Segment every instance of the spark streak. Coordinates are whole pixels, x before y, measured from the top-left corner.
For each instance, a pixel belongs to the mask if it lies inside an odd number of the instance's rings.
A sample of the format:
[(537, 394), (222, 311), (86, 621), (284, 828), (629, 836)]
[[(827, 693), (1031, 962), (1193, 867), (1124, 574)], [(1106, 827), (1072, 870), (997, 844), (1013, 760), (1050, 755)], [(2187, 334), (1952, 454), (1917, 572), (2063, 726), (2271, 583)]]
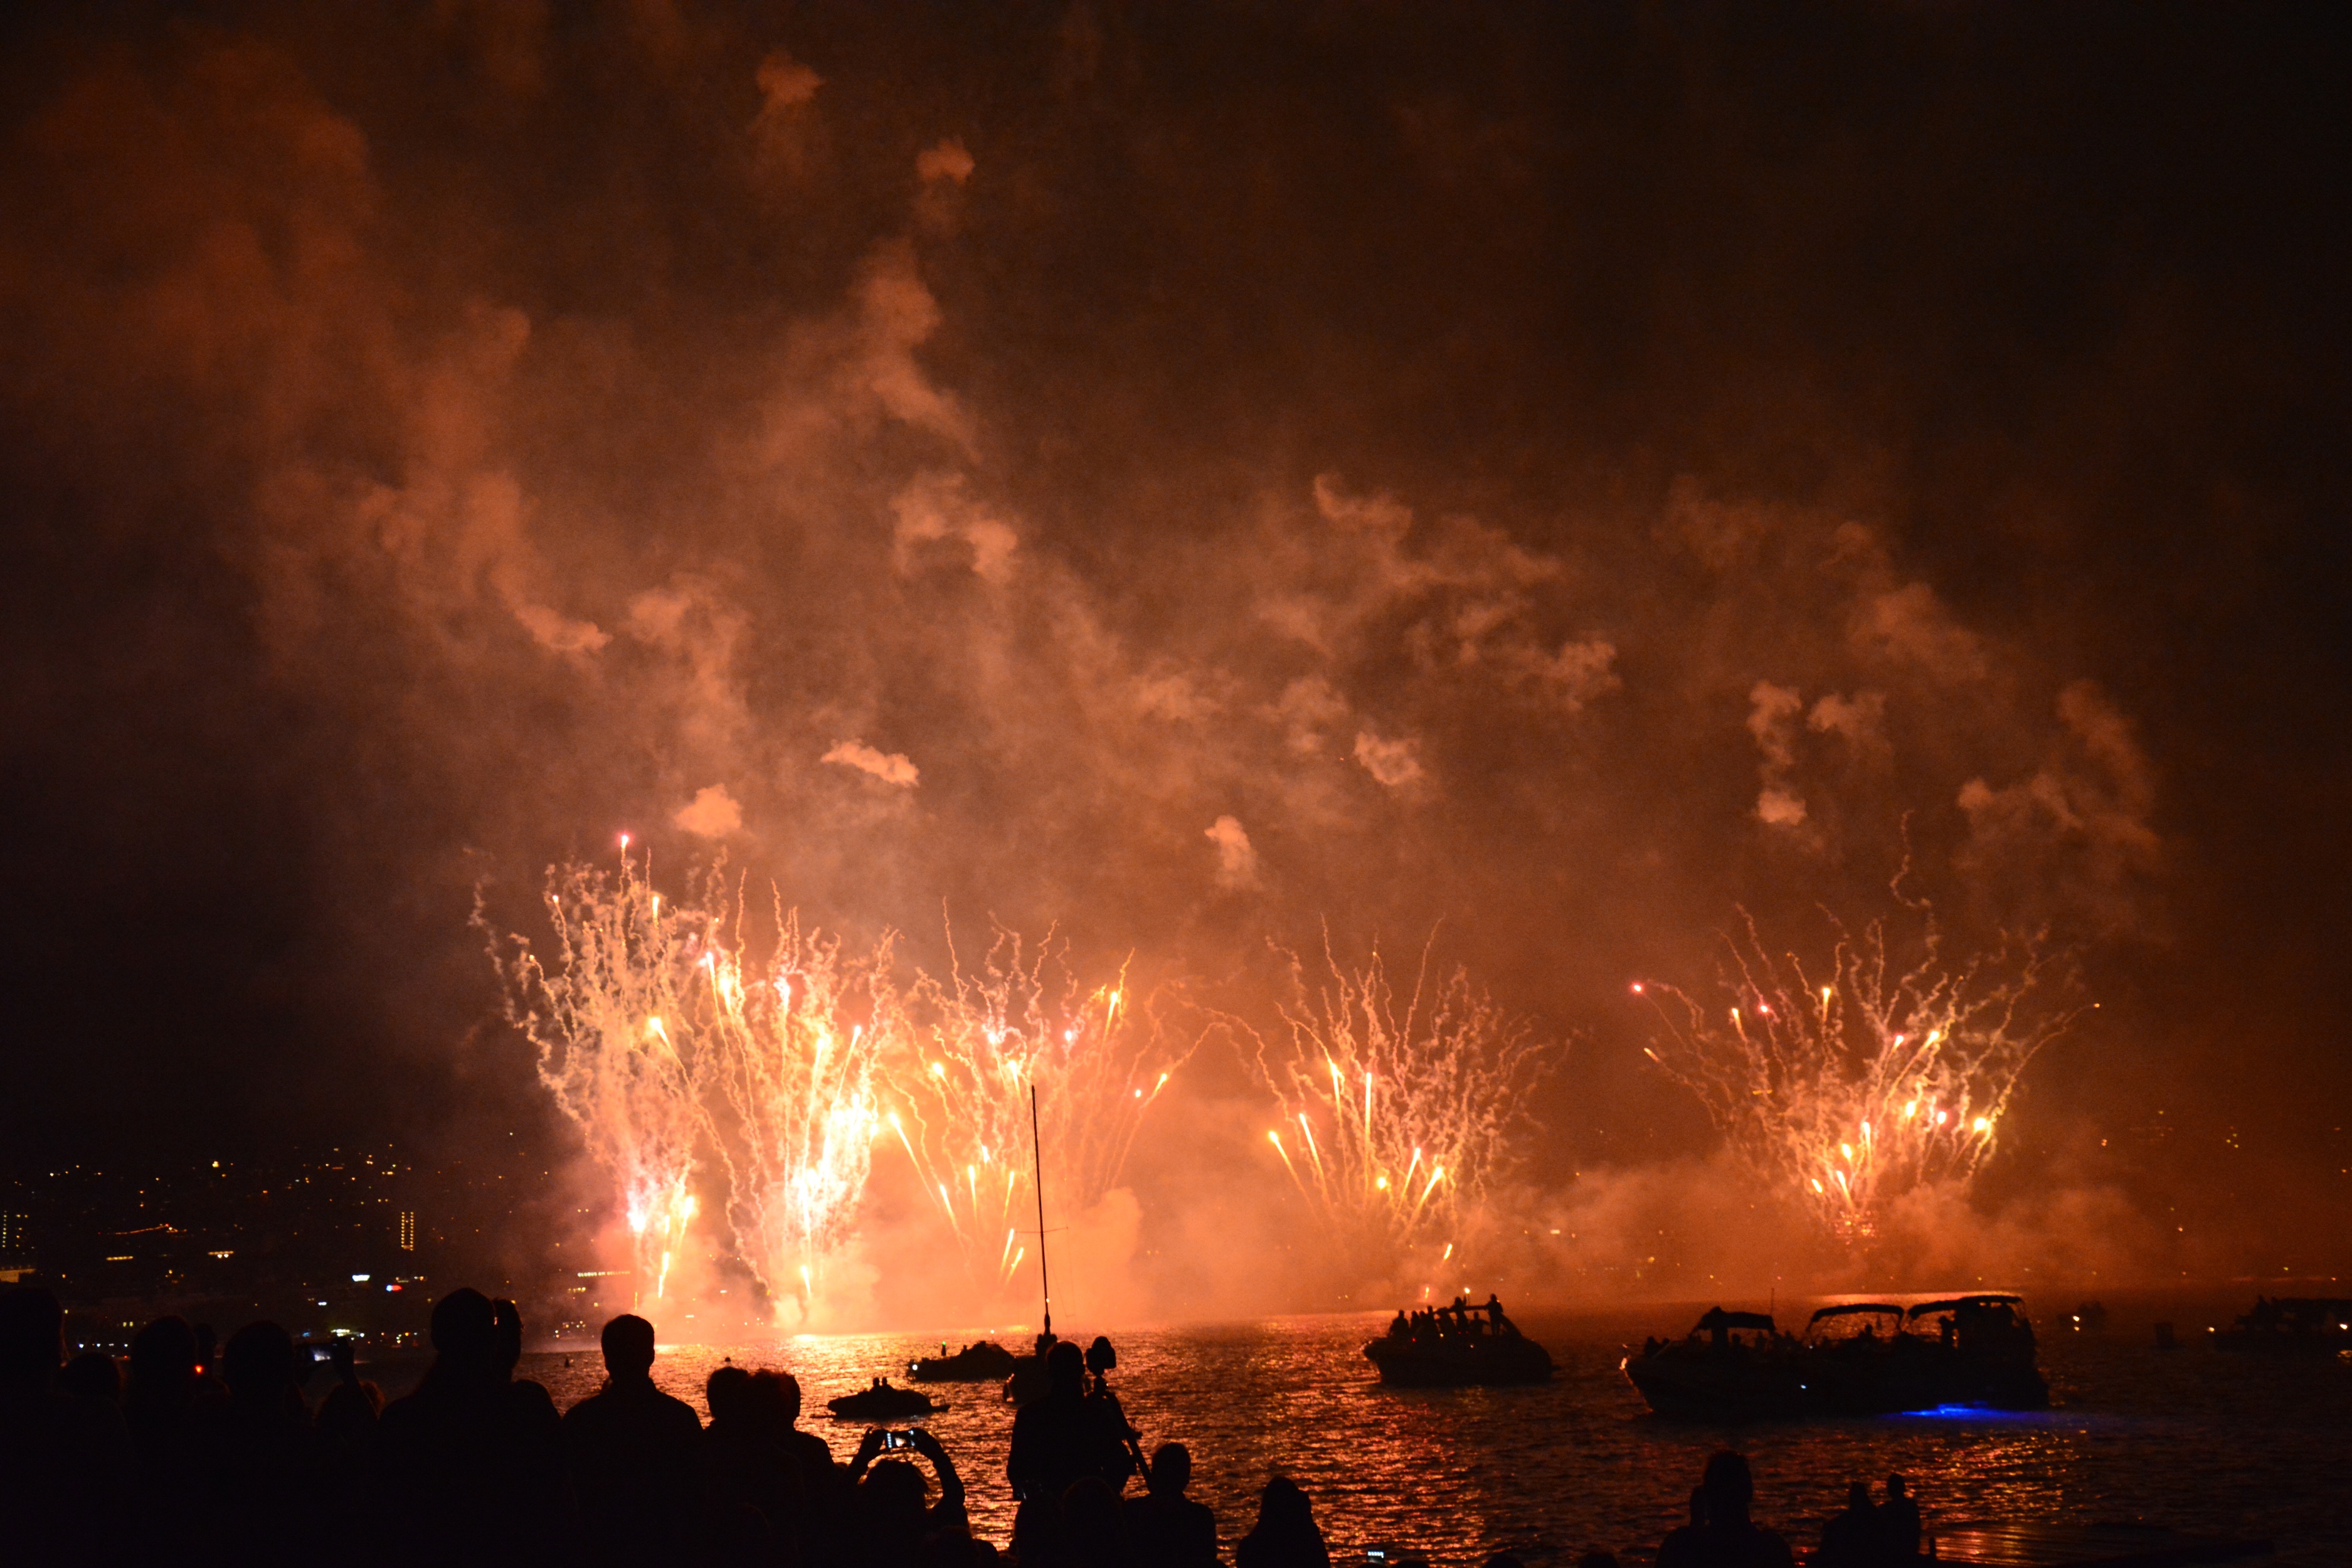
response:
[(2072, 1009), (2044, 1005), (2044, 994), (2063, 984), (2032, 942), (2007, 942), (1955, 968), (1944, 964), (1938, 931), (1925, 905), (1908, 905), (1924, 923), (1908, 970), (1890, 958), (1885, 921), (1873, 921), (1857, 939), (1836, 924), (1827, 979), (1816, 982), (1796, 953), (1771, 954), (1750, 918), (1743, 940), (1728, 938), (1723, 984), (1736, 1005), (1719, 1013), (1655, 981), (1635, 992), (1650, 998), (1667, 1031), (1650, 1058), (1700, 1098), (1717, 1124), (1758, 1168), (1809, 1201), (1826, 1229), (1853, 1246), (1876, 1235), (1887, 1202), (1927, 1184), (1969, 1182), (1993, 1147), (1998, 1126), (2027, 1064), (2072, 1021)]

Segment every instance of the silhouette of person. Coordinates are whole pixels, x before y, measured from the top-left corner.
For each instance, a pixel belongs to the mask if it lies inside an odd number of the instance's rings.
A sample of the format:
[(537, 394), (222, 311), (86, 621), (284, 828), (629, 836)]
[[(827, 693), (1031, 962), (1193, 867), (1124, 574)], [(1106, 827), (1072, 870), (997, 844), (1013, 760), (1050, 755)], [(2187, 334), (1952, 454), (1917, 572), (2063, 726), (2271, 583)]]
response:
[(1270, 1478), (1262, 1494), (1258, 1516), (1253, 1529), (1237, 1543), (1234, 1561), (1236, 1568), (1329, 1568), (1330, 1559), (1323, 1535), (1314, 1521), (1311, 1503), (1307, 1494), (1290, 1479), (1278, 1475)]
[(1724, 1450), (1709, 1458), (1700, 1484), (1706, 1521), (1672, 1532), (1660, 1549), (1656, 1568), (1793, 1568), (1793, 1556), (1781, 1536), (1754, 1525), (1748, 1517), (1754, 1487), (1748, 1461), (1742, 1456)]
[(571, 1491), (555, 1431), (525, 1417), (503, 1374), (496, 1308), (481, 1292), (462, 1287), (436, 1302), (430, 1322), (436, 1359), (414, 1393), (385, 1406), (376, 1426), (373, 1514), (386, 1554), (425, 1557), (440, 1563), (542, 1563), (562, 1560), (571, 1512)]
[(601, 1391), (573, 1406), (561, 1420), (563, 1443), (579, 1498), (585, 1554), (590, 1562), (633, 1564), (681, 1563), (688, 1547), (687, 1513), (703, 1432), (693, 1407), (656, 1387), (649, 1374), (656, 1357), (655, 1327), (640, 1316), (624, 1313), (606, 1322), (601, 1335), (608, 1381)]
[(1085, 1354), (1092, 1380), (1087, 1398), (1098, 1427), (1111, 1438), (1102, 1457), (1100, 1474), (1116, 1494), (1123, 1490), (1127, 1479), (1147, 1468), (1139, 1446), (1139, 1432), (1127, 1421), (1120, 1400), (1108, 1384), (1108, 1372), (1117, 1367), (1116, 1351), (1106, 1336), (1097, 1336)]
[(1895, 1562), (1908, 1561), (1918, 1556), (1922, 1537), (1922, 1519), (1916, 1502), (1908, 1496), (1906, 1478), (1898, 1473), (1887, 1476), (1885, 1485), (1885, 1498), (1876, 1510), (1877, 1535), (1881, 1552)]
[(1047, 1393), (1021, 1408), (1013, 1422), (1006, 1473), (1019, 1500), (1013, 1529), (1013, 1554), (1027, 1562), (1033, 1551), (1052, 1551), (1064, 1494), (1082, 1477), (1099, 1477), (1118, 1459), (1117, 1440), (1102, 1426), (1098, 1407), (1088, 1402), (1085, 1360), (1075, 1342), (1055, 1342), (1046, 1355)]
[(1048, 1568), (1128, 1568), (1132, 1562), (1125, 1531), (1121, 1500), (1109, 1482), (1098, 1476), (1086, 1476), (1073, 1484), (1060, 1500), (1060, 1521), (1053, 1548), (1045, 1560)]
[(1389, 1326), (1388, 1334), (1390, 1338), (1402, 1338), (1408, 1336), (1411, 1331), (1411, 1325), (1404, 1311), (1400, 1310)]
[(560, 1419), (549, 1391), (538, 1381), (514, 1376), (523, 1352), (523, 1326), (517, 1304), (509, 1299), (499, 1299), (491, 1301), (496, 1336), (495, 1363), (522, 1420), (541, 1424), (551, 1431)]
[(925, 1507), (926, 1487), (919, 1469), (905, 1459), (875, 1460), (884, 1451), (885, 1435), (879, 1428), (867, 1431), (849, 1468), (853, 1483), (845, 1560), (852, 1564), (887, 1568), (930, 1563), (969, 1563), (975, 1554), (965, 1508), (965, 1488), (947, 1451), (926, 1428), (914, 1427), (908, 1434), (915, 1452), (930, 1462), (941, 1489), (939, 1502)]
[(808, 1499), (801, 1466), (782, 1440), (789, 1422), (775, 1419), (750, 1372), (729, 1363), (715, 1370), (706, 1382), (706, 1397), (711, 1418), (700, 1439), (707, 1560), (721, 1563), (772, 1562), (783, 1552), (798, 1559), (804, 1542)]
[(1687, 1554), (1697, 1549), (1697, 1542), (1707, 1522), (1706, 1496), (1704, 1485), (1692, 1488), (1688, 1496), (1686, 1524), (1669, 1532), (1662, 1543), (1658, 1558), (1661, 1563), (1687, 1560)]
[(1140, 1496), (1125, 1499), (1121, 1510), (1131, 1556), (1138, 1568), (1213, 1568), (1218, 1557), (1214, 1513), (1208, 1506), (1185, 1496), (1192, 1476), (1190, 1450), (1181, 1443), (1171, 1442), (1161, 1445), (1152, 1455), (1147, 1472), (1147, 1490)]
[(1497, 1295), (1492, 1291), (1484, 1308), (1489, 1325), (1495, 1331), (1499, 1331), (1507, 1321), (1502, 1305)]
[(760, 1405), (763, 1422), (775, 1424), (778, 1439), (799, 1464), (804, 1489), (813, 1507), (824, 1508), (845, 1479), (829, 1447), (816, 1435), (800, 1430), (796, 1424), (803, 1409), (803, 1391), (795, 1376), (788, 1372), (763, 1369), (752, 1374), (752, 1391)]
[(1850, 1488), (1847, 1507), (1824, 1523), (1819, 1547), (1811, 1560), (1815, 1568), (1874, 1568), (1880, 1557), (1880, 1527), (1866, 1482), (1853, 1482)]
[(290, 1335), (276, 1322), (258, 1321), (239, 1329), (223, 1347), (220, 1364), (230, 1396), (198, 1407), (194, 1449), (200, 1522), (189, 1542), (196, 1561), (230, 1564), (294, 1563), (315, 1553), (316, 1502), (322, 1479), (321, 1455), (298, 1382), (298, 1352)]
[(122, 1491), (131, 1469), (129, 1439), (120, 1410), (100, 1401), (73, 1395), (57, 1385), (63, 1357), (63, 1311), (53, 1293), (20, 1284), (0, 1293), (0, 1543), (9, 1563), (79, 1564), (115, 1562), (120, 1550)]
[(1619, 1568), (1618, 1559), (1613, 1553), (1606, 1551), (1595, 1550), (1582, 1554), (1578, 1560), (1577, 1568)]

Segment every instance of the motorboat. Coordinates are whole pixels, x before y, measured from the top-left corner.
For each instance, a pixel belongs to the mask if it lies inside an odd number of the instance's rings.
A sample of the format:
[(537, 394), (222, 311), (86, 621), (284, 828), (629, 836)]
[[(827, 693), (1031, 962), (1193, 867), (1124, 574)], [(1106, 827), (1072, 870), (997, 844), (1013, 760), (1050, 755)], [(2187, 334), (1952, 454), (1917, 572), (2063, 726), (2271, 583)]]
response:
[(2014, 1410), (2046, 1408), (2049, 1389), (2037, 1366), (2034, 1335), (2017, 1296), (1988, 1293), (1935, 1300), (1911, 1305), (1877, 1301), (1833, 1304), (1813, 1312), (1801, 1337), (1781, 1332), (1769, 1315), (1713, 1308), (1682, 1341), (1646, 1342), (1641, 1354), (1625, 1358), (1625, 1373), (1654, 1412), (1667, 1415), (1733, 1418), (1878, 1415), (1960, 1405)]
[(979, 1341), (950, 1354), (943, 1342), (940, 1356), (918, 1358), (908, 1363), (908, 1375), (916, 1383), (1001, 1381), (1013, 1374), (1018, 1360), (1011, 1351), (992, 1341)]
[(877, 1378), (867, 1389), (827, 1401), (827, 1407), (836, 1419), (875, 1422), (898, 1421), (926, 1415), (944, 1407), (921, 1392), (892, 1385), (887, 1378)]
[(1422, 1387), (1498, 1386), (1545, 1382), (1552, 1375), (1555, 1367), (1547, 1348), (1527, 1337), (1502, 1314), (1498, 1301), (1485, 1310), (1457, 1302), (1454, 1307), (1437, 1310), (1413, 1321), (1400, 1311), (1386, 1335), (1365, 1344), (1364, 1354), (1376, 1364), (1381, 1383), (1397, 1386)]

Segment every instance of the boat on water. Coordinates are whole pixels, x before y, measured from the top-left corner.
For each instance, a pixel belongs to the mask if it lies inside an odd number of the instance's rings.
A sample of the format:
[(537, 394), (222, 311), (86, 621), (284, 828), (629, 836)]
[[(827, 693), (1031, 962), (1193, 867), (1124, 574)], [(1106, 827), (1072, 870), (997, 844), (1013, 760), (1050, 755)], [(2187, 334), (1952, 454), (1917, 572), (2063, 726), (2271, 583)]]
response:
[(1019, 1360), (1011, 1351), (992, 1341), (979, 1341), (950, 1354), (943, 1342), (940, 1356), (918, 1358), (908, 1363), (908, 1375), (915, 1382), (968, 1382), (1000, 1381), (1013, 1375)]
[(1364, 1355), (1375, 1363), (1382, 1384), (1414, 1387), (1500, 1386), (1549, 1381), (1555, 1368), (1547, 1348), (1524, 1335), (1503, 1313), (1499, 1302), (1491, 1299), (1486, 1308), (1475, 1308), (1459, 1299), (1451, 1306), (1412, 1315), (1399, 1311), (1387, 1334), (1364, 1345)]
[(2223, 1349), (2261, 1353), (2297, 1355), (2333, 1355), (2352, 1352), (2352, 1300), (2312, 1298), (2258, 1298), (2252, 1311), (2237, 1319), (2231, 1329), (2213, 1331), (2214, 1343)]
[(1836, 1304), (1813, 1312), (1802, 1335), (1784, 1333), (1769, 1315), (1713, 1308), (1682, 1341), (1646, 1342), (1641, 1354), (1625, 1358), (1624, 1372), (1653, 1409), (1662, 1415), (1717, 1418), (1767, 1418), (1823, 1415), (1877, 1415), (1957, 1405), (2013, 1410), (2046, 1408), (2049, 1390), (2036, 1364), (2034, 1333), (2017, 1296), (1984, 1293), (1906, 1304), (1886, 1301)]
[(919, 1391), (893, 1386), (887, 1378), (877, 1377), (867, 1389), (827, 1401), (828, 1408), (835, 1418), (872, 1422), (895, 1421), (927, 1415), (945, 1407)]

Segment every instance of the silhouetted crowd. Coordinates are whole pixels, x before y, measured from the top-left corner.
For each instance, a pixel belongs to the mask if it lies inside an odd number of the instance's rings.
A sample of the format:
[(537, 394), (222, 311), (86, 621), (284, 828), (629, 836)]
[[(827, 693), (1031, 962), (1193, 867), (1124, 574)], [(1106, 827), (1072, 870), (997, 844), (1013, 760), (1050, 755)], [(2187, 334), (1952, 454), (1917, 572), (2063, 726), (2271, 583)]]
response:
[[(524, 1328), (514, 1304), (460, 1289), (436, 1304), (430, 1329), (435, 1358), (414, 1392), (390, 1403), (359, 1373), (347, 1342), (331, 1347), (332, 1381), (314, 1405), (305, 1394), (312, 1354), (275, 1322), (247, 1324), (221, 1346), (177, 1316), (149, 1323), (131, 1340), (127, 1382), (113, 1357), (94, 1351), (66, 1360), (61, 1308), (49, 1291), (19, 1286), (0, 1294), (0, 1564), (534, 1564), (791, 1568), (954, 1568), (1008, 1560), (970, 1529), (963, 1478), (932, 1433), (868, 1430), (848, 1465), (799, 1425), (802, 1391), (790, 1373), (722, 1365), (706, 1382), (709, 1422), (652, 1382), (656, 1331), (643, 1317), (620, 1315), (602, 1331), (605, 1386), (560, 1415), (545, 1386), (518, 1375)], [(1015, 1415), (1006, 1473), (1017, 1501), (1010, 1559), (1030, 1568), (1211, 1568), (1221, 1561), (1213, 1510), (1189, 1497), (1192, 1455), (1173, 1442), (1146, 1457), (1103, 1374), (1112, 1357), (1101, 1341), (1090, 1355), (1058, 1342), (1045, 1352), (1046, 1390)], [(1667, 1536), (1659, 1568), (1736, 1568), (1792, 1562), (1782, 1538), (1750, 1523), (1747, 1462), (1727, 1452), (1710, 1460), (1687, 1527)], [(1897, 1477), (1874, 1509), (1864, 1487), (1828, 1527), (1813, 1561), (1829, 1568), (1867, 1568), (1916, 1557), (1921, 1527)], [(1278, 1475), (1265, 1486), (1255, 1525), (1233, 1550), (1234, 1568), (1331, 1568), (1307, 1493)], [(1617, 1568), (1611, 1555), (1594, 1552), (1579, 1568)]]

